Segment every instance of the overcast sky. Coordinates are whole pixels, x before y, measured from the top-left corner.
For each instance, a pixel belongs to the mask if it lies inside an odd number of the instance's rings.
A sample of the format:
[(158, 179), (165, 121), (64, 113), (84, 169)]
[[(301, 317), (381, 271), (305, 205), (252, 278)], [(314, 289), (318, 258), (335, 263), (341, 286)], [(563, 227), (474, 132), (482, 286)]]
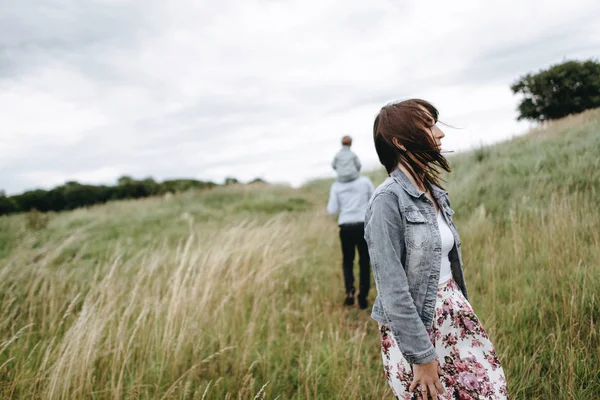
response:
[(354, 137), (354, 149), (368, 169), (379, 166), (372, 142), (372, 122), (380, 107), (388, 102), (413, 97), (425, 98), (438, 106), (443, 121), (463, 129), (446, 129), (445, 149), (459, 151), (508, 138), (527, 129), (528, 123), (516, 123), (518, 100), (508, 88), (519, 76), (568, 59), (583, 59), (600, 56), (600, 3), (596, 0), (547, 1), (533, 0), (478, 1), (217, 0), (0, 0), (0, 188), (11, 194), (34, 188), (51, 188), (68, 180), (112, 184), (124, 173), (137, 178), (194, 178), (221, 182), (229, 175), (244, 181), (258, 178), (297, 185), (313, 177), (333, 176), (330, 163), (344, 134)]

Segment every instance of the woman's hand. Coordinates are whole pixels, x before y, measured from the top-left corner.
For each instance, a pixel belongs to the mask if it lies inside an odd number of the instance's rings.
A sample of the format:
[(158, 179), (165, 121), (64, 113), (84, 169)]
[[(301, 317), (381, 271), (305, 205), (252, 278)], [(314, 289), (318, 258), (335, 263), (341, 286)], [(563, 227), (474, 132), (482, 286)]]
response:
[(413, 370), (414, 378), (409, 388), (409, 392), (414, 392), (415, 388), (419, 387), (422, 397), (426, 400), (430, 397), (433, 399), (438, 399), (438, 393), (442, 394), (445, 392), (443, 387), (439, 378), (443, 373), (437, 360), (435, 360), (425, 364), (413, 364)]

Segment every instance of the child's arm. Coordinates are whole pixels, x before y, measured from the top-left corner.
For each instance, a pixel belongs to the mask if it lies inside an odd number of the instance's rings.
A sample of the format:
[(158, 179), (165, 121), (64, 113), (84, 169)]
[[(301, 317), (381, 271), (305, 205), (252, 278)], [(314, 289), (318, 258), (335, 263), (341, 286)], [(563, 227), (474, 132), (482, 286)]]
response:
[(337, 153), (332, 162), (332, 167), (335, 171), (336, 170), (337, 158)]
[(362, 166), (358, 157), (357, 155), (356, 157), (356, 153), (354, 157), (354, 162), (356, 167), (358, 171), (360, 171)]

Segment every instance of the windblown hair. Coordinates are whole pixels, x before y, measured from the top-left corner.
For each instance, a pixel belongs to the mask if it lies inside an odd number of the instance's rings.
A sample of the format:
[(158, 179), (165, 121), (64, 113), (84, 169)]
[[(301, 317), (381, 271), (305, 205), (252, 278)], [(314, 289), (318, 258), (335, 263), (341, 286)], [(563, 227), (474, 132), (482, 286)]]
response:
[(380, 161), (389, 174), (400, 164), (405, 165), (415, 180), (424, 186), (432, 184), (442, 188), (440, 174), (442, 170), (451, 171), (448, 163), (428, 131), (438, 120), (438, 110), (429, 102), (419, 99), (412, 99), (404, 101), (388, 104), (381, 109), (374, 122), (374, 144)]

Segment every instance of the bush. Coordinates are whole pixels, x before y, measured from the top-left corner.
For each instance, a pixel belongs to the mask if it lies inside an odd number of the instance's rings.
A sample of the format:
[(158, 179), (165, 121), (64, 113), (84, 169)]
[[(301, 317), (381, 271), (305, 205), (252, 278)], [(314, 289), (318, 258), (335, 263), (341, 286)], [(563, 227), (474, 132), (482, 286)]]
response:
[(1, 195), (0, 193), (0, 215), (2, 215), (14, 213), (19, 211), (19, 208), (15, 201), (11, 198), (6, 196), (2, 193)]
[(479, 163), (483, 162), (485, 160), (490, 157), (490, 152), (489, 148), (483, 146), (474, 150), (473, 153), (475, 160)]
[(33, 209), (26, 214), (26, 225), (28, 229), (38, 231), (46, 228), (49, 222), (49, 216), (41, 212), (36, 209)]
[(557, 119), (593, 108), (600, 107), (600, 63), (592, 60), (583, 62), (570, 61), (555, 65), (534, 75), (530, 74), (523, 77), (510, 87), (515, 94), (521, 93), (524, 97), (518, 107), (519, 114), (518, 119), (527, 119), (541, 121)]

